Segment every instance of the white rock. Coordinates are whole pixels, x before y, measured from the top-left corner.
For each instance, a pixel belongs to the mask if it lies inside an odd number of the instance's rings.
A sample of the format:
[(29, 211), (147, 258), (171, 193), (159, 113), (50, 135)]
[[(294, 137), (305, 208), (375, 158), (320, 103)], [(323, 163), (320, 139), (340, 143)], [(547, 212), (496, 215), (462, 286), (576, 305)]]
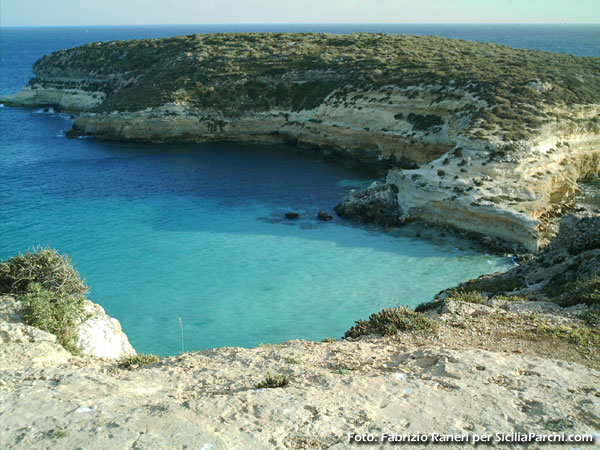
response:
[(127, 337), (121, 328), (119, 321), (107, 315), (102, 307), (88, 300), (85, 303), (85, 311), (92, 316), (79, 326), (79, 338), (77, 345), (82, 354), (92, 356), (107, 358), (120, 358), (136, 354)]

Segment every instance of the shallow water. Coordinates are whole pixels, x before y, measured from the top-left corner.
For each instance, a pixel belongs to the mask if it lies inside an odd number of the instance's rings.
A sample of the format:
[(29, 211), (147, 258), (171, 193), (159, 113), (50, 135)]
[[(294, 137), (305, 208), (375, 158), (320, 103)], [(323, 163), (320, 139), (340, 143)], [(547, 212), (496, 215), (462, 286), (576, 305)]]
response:
[[(414, 305), (431, 298), (438, 290), (484, 273), (504, 270), (513, 265), (508, 260), (471, 251), (467, 243), (408, 228), (390, 234), (374, 228), (353, 225), (338, 218), (326, 223), (315, 220), (316, 212), (331, 209), (350, 188), (364, 188), (382, 174), (283, 145), (233, 144), (175, 145), (128, 144), (87, 139), (66, 140), (63, 133), (72, 126), (69, 117), (37, 110), (0, 108), (0, 203), (0, 257), (5, 258), (38, 244), (50, 245), (70, 254), (92, 288), (89, 298), (103, 305), (108, 313), (119, 319), (137, 351), (170, 354), (181, 352), (180, 317), (184, 327), (185, 351), (225, 345), (250, 346), (295, 338), (318, 339), (340, 336), (357, 320), (383, 307), (399, 304)], [(442, 35), (585, 55), (599, 55), (598, 26), (427, 26), (332, 25), (258, 26), (108, 27), (37, 29), (5, 29), (1, 32), (0, 94), (15, 92), (28, 81), (33, 61), (48, 52), (92, 41), (182, 34), (194, 32), (279, 30), (348, 32), (364, 30)], [(283, 214), (291, 209), (303, 214), (299, 221), (284, 221)], [(417, 231), (430, 239), (414, 238)]]
[[(506, 269), (510, 263), (503, 259), (457, 248), (465, 243), (443, 240), (437, 243), (413, 238), (409, 229), (396, 236), (366, 227), (352, 226), (338, 218), (326, 223), (315, 220), (318, 210), (330, 210), (350, 187), (362, 187), (379, 175), (375, 172), (327, 160), (316, 154), (286, 146), (229, 144), (173, 145), (127, 144), (86, 139), (66, 140), (63, 132), (71, 126), (69, 119), (39, 110), (1, 108), (2, 123), (1, 256), (6, 257), (37, 244), (50, 245), (72, 255), (77, 266), (92, 287), (90, 297), (119, 319), (137, 351), (171, 354), (182, 350), (178, 318), (183, 319), (185, 350), (227, 345), (248, 346), (296, 338), (319, 339), (330, 336), (339, 337), (356, 320), (384, 307), (399, 303), (413, 305), (428, 299), (440, 289), (486, 272)], [(283, 214), (291, 209), (303, 215), (299, 221), (284, 221)]]

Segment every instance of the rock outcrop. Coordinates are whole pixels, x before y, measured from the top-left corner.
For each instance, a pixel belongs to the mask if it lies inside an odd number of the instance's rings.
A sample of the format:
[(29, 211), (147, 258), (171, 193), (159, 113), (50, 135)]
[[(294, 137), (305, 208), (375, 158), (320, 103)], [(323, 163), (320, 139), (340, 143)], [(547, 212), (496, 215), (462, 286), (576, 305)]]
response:
[(397, 201), (396, 196), (398, 189), (393, 185), (382, 184), (375, 182), (368, 189), (361, 191), (351, 190), (349, 194), (335, 207), (335, 212), (340, 216), (346, 218), (356, 218), (365, 223), (374, 223), (382, 226), (389, 227), (397, 226), (404, 223), (404, 214)]
[[(77, 332), (79, 338), (75, 346), (82, 355), (104, 358), (118, 359), (135, 355), (136, 353), (122, 329), (118, 320), (109, 317), (101, 306), (86, 299), (84, 305), (87, 319), (79, 325)], [(64, 362), (70, 355), (58, 342), (56, 336), (26, 324), (23, 319), (24, 308), (23, 304), (13, 297), (4, 294), (0, 299), (0, 337), (3, 351), (8, 351), (12, 348), (21, 348), (21, 345), (28, 342), (37, 343), (44, 346), (45, 350), (34, 356), (22, 354), (19, 361), (25, 361), (31, 356), (33, 362), (48, 359)]]
[[(531, 296), (544, 300), (549, 299), (570, 303), (566, 298), (561, 298), (567, 291), (574, 291), (578, 282), (596, 283), (597, 297), (600, 302), (600, 216), (592, 215), (577, 216), (569, 215), (562, 218), (558, 235), (537, 257), (504, 273), (489, 275), (483, 275), (477, 279), (468, 281), (458, 286), (459, 291), (476, 291), (492, 296), (502, 295)], [(436, 298), (445, 298), (456, 288), (449, 291), (442, 291)]]
[[(577, 190), (577, 180), (589, 177), (598, 177), (600, 173), (600, 135), (564, 134), (555, 129), (554, 133), (546, 130), (546, 137), (519, 143), (520, 147), (515, 154), (495, 157), (483, 149), (477, 149), (472, 146), (453, 151), (434, 161), (416, 170), (390, 170), (387, 177), (387, 183), (398, 187), (397, 201), (405, 214), (405, 219), (417, 219), (436, 224), (447, 225), (519, 243), (532, 252), (536, 252), (548, 244), (557, 231), (557, 219), (571, 207)], [(598, 116), (600, 109), (594, 108), (580, 113)]]
[(118, 320), (107, 315), (101, 306), (88, 300), (84, 304), (85, 312), (90, 316), (78, 327), (78, 339), (77, 346), (82, 354), (96, 357), (118, 359), (135, 355), (136, 353), (122, 329)]
[(218, 140), (249, 141), (288, 141), (365, 161), (392, 166), (386, 183), (397, 188), (395, 199), (403, 214), (399, 222), (416, 219), (476, 232), (518, 243), (534, 253), (545, 246), (556, 232), (556, 221), (577, 190), (576, 180), (600, 173), (600, 60), (433, 37), (360, 34), (340, 36), (336, 35), (279, 33), (199, 35), (125, 42), (97, 43), (49, 54), (33, 65), (36, 76), (23, 91), (0, 99), (5, 105), (47, 105), (79, 112), (69, 136), (90, 135), (113, 139), (196, 142)]

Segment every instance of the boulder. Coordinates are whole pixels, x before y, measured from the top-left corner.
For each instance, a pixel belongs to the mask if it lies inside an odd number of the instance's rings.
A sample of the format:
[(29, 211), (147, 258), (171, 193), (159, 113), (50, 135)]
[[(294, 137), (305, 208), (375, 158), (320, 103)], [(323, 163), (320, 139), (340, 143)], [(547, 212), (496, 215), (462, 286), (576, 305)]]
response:
[(328, 213), (323, 211), (319, 211), (317, 215), (317, 218), (320, 220), (325, 221), (329, 221), (333, 219), (332, 215), (328, 214)]
[(79, 326), (79, 338), (77, 346), (82, 354), (92, 356), (106, 358), (119, 358), (136, 355), (136, 353), (122, 329), (118, 320), (108, 316), (100, 305), (87, 300), (85, 303), (85, 310), (91, 316)]
[(392, 227), (402, 225), (405, 221), (401, 210), (396, 199), (397, 188), (393, 185), (385, 184), (374, 182), (368, 189), (361, 191), (352, 190), (334, 209), (340, 217), (357, 219), (365, 223), (374, 223), (386, 227)]

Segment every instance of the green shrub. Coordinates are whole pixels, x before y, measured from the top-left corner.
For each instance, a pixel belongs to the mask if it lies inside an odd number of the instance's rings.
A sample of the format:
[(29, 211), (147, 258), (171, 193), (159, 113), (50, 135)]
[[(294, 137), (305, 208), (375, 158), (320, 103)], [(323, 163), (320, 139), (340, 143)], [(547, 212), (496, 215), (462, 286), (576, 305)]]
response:
[(439, 311), (446, 304), (446, 300), (431, 300), (433, 301), (425, 302), (420, 304), (415, 308), (415, 312), (423, 313), (435, 310)]
[(431, 319), (418, 312), (416, 312), (408, 308), (400, 307), (388, 308), (376, 313), (371, 314), (368, 320), (358, 320), (354, 326), (344, 334), (346, 338), (355, 338), (360, 336), (372, 334), (387, 335), (393, 335), (405, 331), (412, 331), (434, 329), (437, 324)]
[(585, 346), (593, 346), (597, 347), (600, 346), (600, 330), (591, 328), (584, 326), (577, 326), (573, 327), (562, 325), (552, 326), (554, 325), (539, 324), (536, 329), (536, 333), (547, 335), (559, 339), (565, 339), (572, 343)]
[(37, 283), (49, 291), (58, 292), (74, 295), (85, 295), (89, 290), (78, 272), (74, 269), (68, 256), (59, 254), (57, 250), (50, 248), (39, 248), (37, 250), (16, 256), (0, 264), (0, 293), (18, 295), (25, 293), (31, 283)]
[(78, 339), (77, 328), (80, 323), (87, 319), (84, 307), (84, 297), (71, 295), (63, 291), (52, 291), (35, 282), (29, 284), (27, 291), (18, 298), (25, 304), (24, 320), (27, 324), (41, 329), (57, 336), (59, 343), (66, 349), (74, 354), (79, 354), (76, 345)]
[(431, 130), (434, 127), (443, 125), (444, 123), (443, 119), (439, 116), (435, 115), (423, 115), (419, 114), (409, 113), (407, 118), (408, 122), (412, 124), (414, 130), (425, 131)]
[(580, 316), (580, 318), (587, 326), (592, 327), (596, 327), (596, 328), (600, 327), (600, 310), (588, 310)]
[(290, 377), (286, 375), (273, 375), (268, 372), (266, 378), (262, 382), (255, 385), (255, 389), (274, 388), (279, 388), (284, 387), (288, 385), (290, 381)]
[(579, 280), (570, 286), (561, 296), (559, 300), (560, 306), (566, 307), (581, 304), (585, 304), (589, 306), (600, 306), (600, 276), (595, 276), (591, 278)]
[(454, 301), (458, 301), (477, 304), (482, 304), (488, 302), (488, 297), (479, 292), (475, 291), (469, 291), (459, 290), (452, 293), (448, 300)]
[(559, 432), (563, 432), (569, 429), (574, 427), (574, 421), (567, 419), (554, 419), (545, 421), (542, 425), (545, 429), (556, 433)]
[(499, 295), (494, 297), (494, 301), (495, 300), (507, 301), (516, 302), (537, 301), (538, 300), (534, 293), (528, 293), (522, 296), (512, 295)]
[(516, 289), (522, 288), (525, 284), (518, 275), (509, 276), (508, 274), (492, 274), (490, 275), (485, 275), (473, 280), (470, 280), (460, 285), (458, 289), (454, 289), (453, 292), (456, 292), (462, 290), (467, 292), (478, 291), (487, 293), (489, 295), (494, 295), (505, 294), (513, 291)]
[(139, 354), (121, 359), (118, 365), (123, 368), (127, 368), (131, 369), (135, 368), (160, 361), (160, 359), (157, 355), (151, 354), (145, 354), (141, 353)]
[(59, 439), (64, 438), (69, 436), (69, 434), (66, 430), (52, 429), (47, 434), (47, 436), (53, 439)]

